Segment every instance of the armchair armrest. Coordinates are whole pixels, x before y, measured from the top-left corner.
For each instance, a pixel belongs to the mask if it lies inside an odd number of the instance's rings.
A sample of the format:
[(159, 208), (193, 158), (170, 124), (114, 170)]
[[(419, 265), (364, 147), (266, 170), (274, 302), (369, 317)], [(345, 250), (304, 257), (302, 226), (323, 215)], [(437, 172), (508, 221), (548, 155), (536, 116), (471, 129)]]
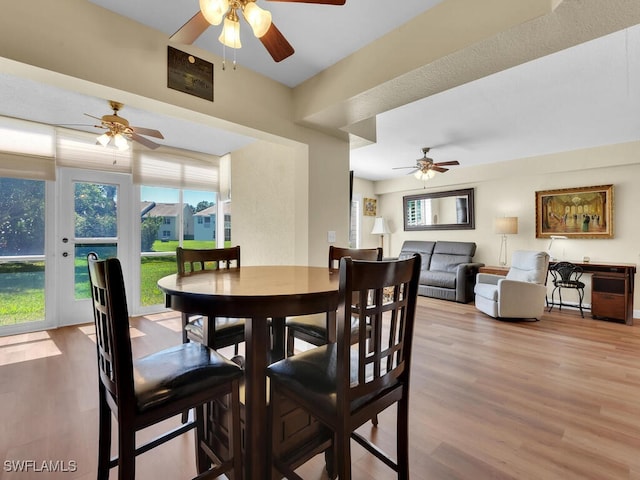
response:
[(540, 318), (544, 311), (546, 292), (546, 286), (533, 283), (506, 279), (502, 276), (498, 283), (498, 315), (502, 317), (512, 318), (516, 317), (527, 318)]
[(456, 301), (463, 303), (467, 303), (473, 300), (475, 282), (477, 273), (479, 268), (485, 264), (474, 262), (472, 263), (462, 263), (457, 265), (456, 270)]
[(504, 280), (505, 278), (504, 276), (500, 275), (484, 273), (478, 273), (476, 277), (476, 283), (481, 283), (488, 284), (497, 285), (500, 280)]

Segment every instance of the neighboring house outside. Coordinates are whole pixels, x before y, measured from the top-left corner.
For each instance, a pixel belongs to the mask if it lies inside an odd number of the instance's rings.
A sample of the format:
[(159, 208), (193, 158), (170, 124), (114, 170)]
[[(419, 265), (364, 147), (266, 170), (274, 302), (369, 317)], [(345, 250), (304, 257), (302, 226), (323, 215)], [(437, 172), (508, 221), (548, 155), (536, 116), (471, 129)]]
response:
[[(180, 210), (179, 204), (174, 203), (141, 202), (142, 206), (141, 213), (141, 218), (150, 217), (163, 217), (163, 222), (158, 231), (157, 237), (159, 240), (170, 241), (179, 240), (179, 232), (178, 221)], [(194, 221), (193, 214), (190, 207), (185, 204), (182, 211), (184, 239), (194, 239)]]
[[(194, 239), (206, 241), (216, 239), (216, 216), (218, 206), (214, 204), (214, 205), (198, 212), (194, 214)], [(224, 228), (224, 241), (228, 243), (231, 239), (231, 217), (229, 213), (225, 213), (224, 216), (225, 223)]]
[(217, 205), (212, 206), (194, 214), (193, 218), (194, 226), (194, 240), (199, 241), (204, 241), (215, 240), (216, 224), (216, 219)]

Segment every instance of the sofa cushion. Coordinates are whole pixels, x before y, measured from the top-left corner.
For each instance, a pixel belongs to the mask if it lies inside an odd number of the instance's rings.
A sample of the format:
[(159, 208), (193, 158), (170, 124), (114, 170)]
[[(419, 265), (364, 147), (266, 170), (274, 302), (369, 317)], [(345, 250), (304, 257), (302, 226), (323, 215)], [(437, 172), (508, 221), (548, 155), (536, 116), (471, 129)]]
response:
[(417, 252), (421, 258), (421, 270), (427, 270), (430, 268), (431, 258), (436, 242), (428, 241), (404, 241), (401, 251), (398, 258), (402, 260), (409, 258)]
[[(475, 255), (476, 247), (475, 242), (462, 242), (442, 241), (438, 241), (433, 249), (433, 254), (444, 254), (459, 255), (464, 256), (469, 258), (469, 259)], [(458, 262), (461, 263), (466, 263), (464, 262)]]
[(471, 263), (471, 258), (467, 256), (446, 254), (433, 254), (431, 259), (431, 263), (430, 270), (435, 271), (451, 272), (455, 272), (459, 264), (464, 263)]
[(425, 285), (441, 287), (446, 288), (455, 289), (456, 285), (456, 276), (455, 272), (439, 271), (431, 270), (421, 272), (420, 277), (419, 283)]

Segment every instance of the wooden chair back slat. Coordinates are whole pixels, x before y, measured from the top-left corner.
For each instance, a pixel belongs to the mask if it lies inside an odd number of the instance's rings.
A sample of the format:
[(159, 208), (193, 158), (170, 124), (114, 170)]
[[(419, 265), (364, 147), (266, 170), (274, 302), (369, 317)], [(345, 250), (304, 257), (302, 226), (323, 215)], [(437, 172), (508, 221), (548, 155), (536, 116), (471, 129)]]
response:
[(178, 274), (182, 275), (201, 270), (210, 269), (228, 269), (240, 267), (240, 246), (235, 247), (212, 249), (186, 249), (180, 246), (176, 250)]
[[(339, 374), (338, 401), (348, 405), (359, 397), (375, 393), (400, 381), (408, 381), (408, 377), (420, 267), (420, 258), (416, 256), (405, 262), (359, 261), (346, 257), (340, 261), (353, 268), (340, 268), (340, 298), (352, 298), (350, 305), (343, 301), (339, 307), (337, 316), (338, 332), (338, 350), (337, 367)], [(360, 342), (351, 347), (352, 318), (358, 318)], [(357, 350), (357, 378), (350, 377), (352, 348)], [(367, 324), (371, 329), (371, 335), (367, 342), (366, 333)]]

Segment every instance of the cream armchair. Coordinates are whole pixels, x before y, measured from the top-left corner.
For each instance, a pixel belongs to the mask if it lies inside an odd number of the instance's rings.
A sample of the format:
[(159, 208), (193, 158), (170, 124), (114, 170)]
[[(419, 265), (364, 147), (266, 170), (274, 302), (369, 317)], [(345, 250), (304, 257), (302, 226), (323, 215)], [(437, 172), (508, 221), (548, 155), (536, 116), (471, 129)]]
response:
[(495, 318), (530, 318), (539, 319), (544, 313), (546, 293), (546, 282), (549, 260), (548, 253), (541, 251), (528, 251), (521, 250), (513, 252), (511, 268), (505, 277), (498, 275), (478, 273), (475, 288), (475, 304), (477, 309)]

